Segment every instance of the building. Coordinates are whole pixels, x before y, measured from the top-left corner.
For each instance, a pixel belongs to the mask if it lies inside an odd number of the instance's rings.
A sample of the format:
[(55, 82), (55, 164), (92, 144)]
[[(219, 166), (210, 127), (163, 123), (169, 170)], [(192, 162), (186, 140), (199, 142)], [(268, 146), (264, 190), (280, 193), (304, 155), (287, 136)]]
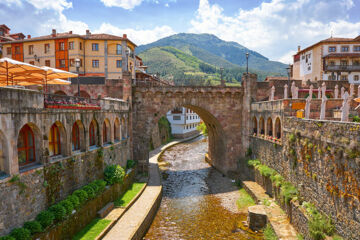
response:
[[(136, 45), (128, 39), (126, 33), (121, 37), (103, 33), (97, 34), (92, 34), (88, 29), (85, 35), (75, 34), (71, 31), (63, 33), (57, 33), (54, 28), (50, 35), (35, 37), (33, 38), (29, 35), (25, 38), (21, 36), (12, 40), (6, 37), (7, 41), (2, 42), (3, 53), (3, 57), (7, 57), (39, 66), (47, 66), (72, 72), (77, 72), (75, 64), (75, 59), (80, 59), (80, 65), (79, 70), (80, 76), (91, 77), (101, 77), (107, 79), (121, 79), (123, 71), (129, 71), (132, 75), (132, 79), (135, 79), (135, 66), (136, 62), (135, 55), (135, 51)], [(1, 25), (4, 35), (8, 36), (9, 29), (5, 25)]]
[(10, 32), (10, 28), (8, 27), (4, 24), (3, 24), (1, 25), (0, 26), (0, 57), (2, 57), (2, 45), (1, 43), (17, 40), (20, 40), (25, 38), (25, 35), (23, 33), (19, 33), (11, 34)]
[(349, 83), (360, 84), (360, 35), (354, 38), (336, 38), (332, 37), (318, 42), (302, 50), (298, 46), (298, 52), (294, 55), (293, 72), (293, 79), (301, 79), (304, 83), (310, 80), (310, 81), (315, 82), (319, 80), (339, 80), (348, 81)]
[(183, 107), (181, 108), (176, 108), (172, 110), (167, 113), (167, 118), (170, 122), (171, 126), (172, 135), (177, 138), (185, 138), (195, 134), (198, 133), (197, 128), (197, 127), (200, 123), (200, 117), (196, 113), (189, 109)]

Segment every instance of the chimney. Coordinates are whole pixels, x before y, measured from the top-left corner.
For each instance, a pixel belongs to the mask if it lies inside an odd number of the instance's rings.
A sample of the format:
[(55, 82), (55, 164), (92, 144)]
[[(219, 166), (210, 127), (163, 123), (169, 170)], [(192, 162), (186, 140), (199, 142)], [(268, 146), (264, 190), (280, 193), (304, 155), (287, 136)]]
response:
[(27, 35), (27, 38), (30, 39), (31, 37), (31, 35)]
[(69, 31), (69, 34), (73, 34), (73, 31)]
[(125, 38), (127, 38), (127, 34), (123, 34), (123, 38), (127, 39)]
[(91, 34), (90, 30), (86, 30), (86, 36), (92, 35)]
[(298, 47), (298, 52), (300, 52), (301, 48), (300, 44)]
[(56, 37), (56, 29), (52, 29), (52, 36), (55, 37)]

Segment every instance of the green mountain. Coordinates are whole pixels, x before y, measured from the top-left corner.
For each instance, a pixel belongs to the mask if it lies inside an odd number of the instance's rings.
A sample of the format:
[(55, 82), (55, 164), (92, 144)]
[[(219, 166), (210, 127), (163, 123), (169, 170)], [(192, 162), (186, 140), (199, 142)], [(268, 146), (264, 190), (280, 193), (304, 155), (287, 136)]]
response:
[(180, 33), (159, 40), (150, 44), (142, 45), (137, 48), (137, 53), (141, 53), (154, 47), (171, 46), (189, 55), (194, 56), (203, 61), (216, 67), (233, 68), (241, 66), (246, 67), (246, 53), (249, 52), (249, 68), (257, 70), (256, 69), (267, 72), (271, 75), (286, 75), (286, 65), (282, 63), (270, 60), (262, 55), (243, 46), (235, 42), (228, 42), (220, 39), (214, 35), (208, 34), (196, 34)]
[[(213, 65), (185, 52), (170, 46), (166, 46), (164, 47), (154, 47), (144, 51), (139, 55), (148, 67), (150, 73), (159, 73), (164, 78), (169, 79), (174, 81), (176, 85), (215, 85), (220, 83), (221, 76), (221, 72), (220, 68)], [(222, 70), (223, 78), (227, 83), (227, 85), (239, 85), (240, 83), (242, 74), (246, 71), (246, 69), (226, 61), (227, 60), (222, 59), (222, 64), (227, 64), (227, 67)], [(268, 73), (257, 70), (251, 70), (251, 72), (256, 72), (260, 78), (264, 79)], [(212, 56), (210, 53), (208, 56)]]

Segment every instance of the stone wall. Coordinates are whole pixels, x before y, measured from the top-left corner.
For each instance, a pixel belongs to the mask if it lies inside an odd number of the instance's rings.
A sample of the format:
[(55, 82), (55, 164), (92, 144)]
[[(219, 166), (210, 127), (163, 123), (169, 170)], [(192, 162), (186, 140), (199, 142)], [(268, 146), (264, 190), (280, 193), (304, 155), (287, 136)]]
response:
[(331, 216), (334, 221), (337, 230), (340, 234), (348, 239), (359, 239), (360, 233), (360, 160), (359, 137), (358, 133), (360, 124), (329, 121), (325, 121), (305, 120), (285, 117), (283, 121), (283, 135), (282, 145), (276, 144), (270, 141), (256, 137), (251, 137), (251, 146), (254, 156), (259, 159), (265, 164), (276, 170), (288, 180), (297, 187), (304, 200), (314, 203), (317, 208), (324, 213)]

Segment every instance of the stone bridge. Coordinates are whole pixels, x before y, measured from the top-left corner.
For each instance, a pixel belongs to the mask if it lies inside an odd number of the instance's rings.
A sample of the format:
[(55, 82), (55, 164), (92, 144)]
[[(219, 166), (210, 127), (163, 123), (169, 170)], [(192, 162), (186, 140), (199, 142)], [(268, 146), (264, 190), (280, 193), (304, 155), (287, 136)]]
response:
[(132, 120), (133, 126), (132, 130), (133, 140), (133, 157), (143, 166), (147, 166), (149, 157), (149, 147), (151, 131), (156, 125), (159, 119), (169, 111), (177, 107), (185, 107), (190, 109), (197, 113), (205, 123), (208, 129), (209, 135), (209, 158), (213, 166), (225, 174), (231, 175), (238, 170), (238, 160), (244, 156), (249, 143), (248, 137), (250, 128), (249, 120), (251, 95), (256, 90), (253, 83), (256, 83), (257, 76), (254, 74), (243, 75), (244, 82), (241, 87), (192, 87), (188, 86), (184, 87), (134, 87), (133, 92)]

